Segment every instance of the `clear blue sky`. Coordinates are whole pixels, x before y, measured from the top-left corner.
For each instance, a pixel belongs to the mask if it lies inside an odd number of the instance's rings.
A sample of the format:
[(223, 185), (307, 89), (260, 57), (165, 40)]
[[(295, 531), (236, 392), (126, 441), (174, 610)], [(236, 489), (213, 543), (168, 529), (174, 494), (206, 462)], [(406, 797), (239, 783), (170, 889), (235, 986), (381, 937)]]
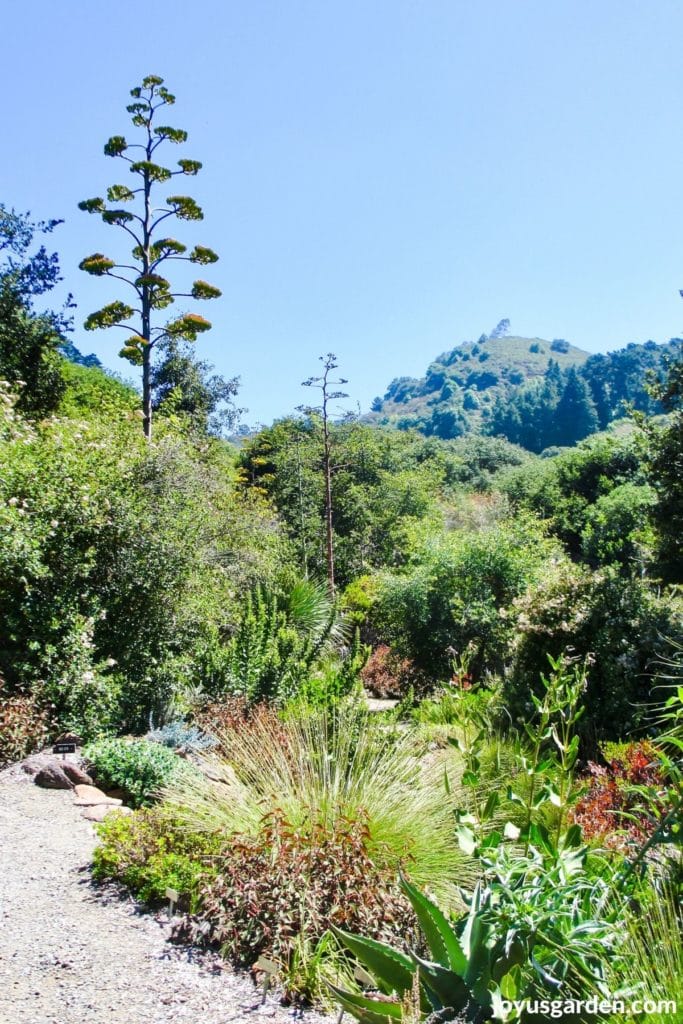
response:
[(205, 170), (187, 188), (204, 206), (204, 224), (177, 227), (176, 236), (214, 246), (222, 260), (204, 275), (223, 289), (223, 299), (200, 308), (216, 325), (197, 346), (226, 375), (240, 374), (248, 422), (267, 422), (310, 397), (298, 384), (314, 370), (319, 353), (336, 351), (352, 397), (364, 408), (396, 375), (421, 375), (433, 356), (509, 317), (515, 334), (565, 338), (591, 351), (611, 350), (631, 341), (662, 340), (681, 333), (683, 272), (683, 4), (678, 0), (245, 0), (119, 0), (115, 5), (83, 0), (8, 3), (3, 11), (1, 202), (41, 217), (63, 217), (66, 222), (54, 235), (67, 283), (78, 303), (75, 343), (130, 376), (134, 371), (116, 358), (120, 332), (83, 333), (82, 318), (109, 298), (104, 283), (77, 271), (79, 259), (95, 250), (121, 256), (119, 232), (76, 210), (76, 203), (127, 177), (123, 163), (103, 157), (102, 146), (109, 134), (127, 133), (128, 90), (147, 73), (161, 74), (178, 99), (169, 122), (190, 131), (189, 143), (171, 155), (201, 159)]

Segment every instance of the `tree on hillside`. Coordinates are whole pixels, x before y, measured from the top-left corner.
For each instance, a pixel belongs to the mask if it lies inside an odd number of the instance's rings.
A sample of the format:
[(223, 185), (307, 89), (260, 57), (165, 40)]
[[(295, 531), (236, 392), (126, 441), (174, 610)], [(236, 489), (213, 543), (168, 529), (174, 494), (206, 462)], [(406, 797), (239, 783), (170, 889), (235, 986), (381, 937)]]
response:
[[(113, 301), (89, 316), (84, 325), (87, 330), (116, 327), (130, 333), (119, 355), (142, 368), (142, 407), (145, 437), (152, 439), (152, 351), (163, 339), (193, 341), (212, 326), (205, 318), (194, 313), (183, 313), (160, 324), (155, 323), (155, 315), (182, 297), (202, 300), (220, 297), (220, 290), (203, 280), (194, 280), (189, 291), (173, 291), (169, 280), (159, 272), (170, 261), (184, 261), (202, 266), (216, 262), (218, 258), (213, 250), (197, 244), (188, 254), (186, 245), (170, 237), (161, 236), (160, 225), (170, 218), (186, 221), (203, 220), (202, 210), (190, 196), (170, 194), (158, 206), (157, 193), (162, 185), (177, 176), (195, 176), (202, 166), (198, 160), (178, 159), (178, 170), (172, 170), (155, 161), (156, 150), (164, 143), (181, 144), (187, 140), (187, 131), (157, 123), (158, 111), (174, 103), (176, 98), (164, 87), (162, 78), (149, 75), (131, 93), (134, 102), (127, 106), (133, 125), (141, 130), (142, 142), (129, 144), (124, 136), (112, 136), (104, 146), (105, 155), (125, 160), (135, 178), (136, 188), (116, 183), (107, 190), (107, 200), (97, 197), (81, 202), (78, 207), (86, 212), (99, 214), (105, 224), (118, 226), (133, 239), (132, 263), (119, 263), (98, 252), (81, 261), (80, 268), (97, 277), (105, 276), (124, 282), (133, 292), (133, 306), (122, 300)], [(123, 204), (136, 204), (137, 212), (126, 210)], [(140, 159), (130, 155), (132, 151), (138, 151)]]
[(567, 373), (565, 386), (555, 411), (555, 445), (571, 446), (597, 430), (599, 425), (597, 412), (587, 384), (577, 373), (574, 367), (570, 367)]
[(239, 378), (227, 379), (214, 372), (214, 366), (206, 361), (198, 359), (190, 345), (175, 338), (164, 338), (158, 345), (160, 357), (152, 368), (151, 380), (153, 399), (153, 410), (179, 413), (185, 416), (193, 426), (201, 431), (219, 436), (235, 428), (240, 414), (245, 411), (234, 406), (233, 400), (239, 390)]
[[(491, 332), (488, 339), (496, 339), (504, 337), (509, 334), (510, 328), (510, 320), (507, 318), (501, 320)], [(487, 340), (483, 335), (481, 340)]]
[(35, 234), (49, 234), (62, 221), (32, 222), (28, 214), (20, 214), (0, 204), (0, 377), (18, 388), (17, 408), (26, 415), (33, 417), (46, 416), (58, 406), (64, 387), (60, 366), (59, 346), (64, 343), (63, 333), (70, 327), (68, 311), (71, 305), (70, 296), (60, 312), (52, 310), (35, 311), (35, 298), (48, 292), (61, 280), (57, 253), (49, 253), (43, 244), (31, 253)]
[(321, 393), (321, 404), (317, 406), (305, 406), (299, 408), (309, 415), (320, 414), (322, 426), (322, 469), (324, 478), (325, 492), (326, 555), (328, 586), (331, 596), (335, 593), (334, 545), (333, 522), (332, 481), (333, 468), (332, 463), (332, 444), (330, 428), (330, 402), (349, 396), (345, 392), (330, 390), (337, 386), (347, 384), (347, 379), (332, 380), (330, 375), (338, 366), (334, 352), (318, 358), (323, 362), (323, 375), (313, 376), (302, 382), (302, 386), (317, 388)]

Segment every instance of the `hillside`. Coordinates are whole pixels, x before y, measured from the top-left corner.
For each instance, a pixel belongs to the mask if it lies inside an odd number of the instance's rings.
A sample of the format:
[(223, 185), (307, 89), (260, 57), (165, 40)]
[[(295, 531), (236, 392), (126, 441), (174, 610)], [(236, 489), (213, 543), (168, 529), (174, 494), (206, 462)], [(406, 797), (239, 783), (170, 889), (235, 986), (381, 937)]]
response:
[(661, 379), (667, 357), (675, 354), (681, 345), (678, 338), (660, 346), (651, 340), (643, 344), (632, 343), (612, 353), (591, 355), (563, 340), (498, 336), (494, 333), (475, 342), (464, 342), (432, 361), (423, 379), (404, 377), (393, 379), (383, 398), (375, 398), (368, 421), (401, 429), (415, 428), (426, 435), (449, 439), (474, 432), (501, 436), (534, 452), (552, 445), (570, 445), (625, 415), (629, 407), (652, 415), (662, 411), (647, 389), (651, 374)]
[(467, 432), (479, 432), (484, 428), (496, 401), (528, 382), (541, 379), (546, 373), (552, 359), (564, 370), (583, 365), (589, 357), (588, 353), (562, 340), (549, 341), (537, 338), (483, 336), (478, 342), (464, 342), (439, 356), (430, 364), (423, 379), (401, 377), (393, 380), (382, 399), (375, 399), (371, 416), (375, 422), (393, 425), (403, 429), (412, 426), (426, 433), (444, 437), (454, 437)]

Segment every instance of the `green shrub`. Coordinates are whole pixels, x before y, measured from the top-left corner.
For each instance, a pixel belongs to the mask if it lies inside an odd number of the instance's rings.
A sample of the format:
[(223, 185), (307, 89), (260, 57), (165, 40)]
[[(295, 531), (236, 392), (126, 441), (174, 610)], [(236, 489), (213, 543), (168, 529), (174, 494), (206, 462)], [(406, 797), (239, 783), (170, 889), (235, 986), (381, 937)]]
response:
[(542, 580), (516, 601), (512, 619), (516, 631), (511, 667), (505, 678), (503, 699), (515, 721), (522, 725), (532, 710), (532, 693), (538, 691), (540, 675), (545, 671), (548, 654), (556, 657), (566, 651), (580, 659), (589, 660), (585, 718), (582, 723), (582, 735), (593, 744), (599, 739), (622, 739), (645, 719), (651, 698), (652, 680), (660, 654), (666, 647), (665, 637), (676, 639), (683, 631), (680, 600), (671, 595), (659, 596), (644, 580), (623, 578), (615, 568), (593, 573), (563, 560), (549, 567)]
[(261, 586), (248, 596), (235, 634), (222, 650), (222, 663), (210, 684), (210, 692), (215, 695), (243, 696), (249, 701), (271, 700), (281, 704), (294, 697), (310, 677), (314, 666), (330, 649), (332, 642), (341, 635), (335, 606), (322, 586), (306, 581), (298, 581), (284, 594), (269, 593)]
[(656, 500), (656, 495), (652, 487), (626, 483), (616, 487), (607, 494), (601, 496), (586, 512), (584, 528), (581, 537), (583, 555), (593, 565), (597, 566), (618, 563), (628, 572), (640, 572), (650, 559), (649, 554), (654, 544), (654, 536), (648, 522), (649, 514)]
[(156, 743), (145, 740), (106, 739), (85, 746), (83, 753), (97, 782), (102, 786), (123, 789), (131, 804), (137, 807), (151, 804), (161, 788), (170, 784), (180, 776), (192, 774), (194, 770), (190, 765), (168, 748)]
[(555, 552), (555, 545), (547, 540), (542, 529), (533, 518), (520, 515), (513, 520), (496, 523), (480, 531), (456, 531), (447, 535), (428, 536), (418, 544), (407, 569), (401, 573), (384, 574), (372, 618), (378, 631), (400, 655), (408, 657), (434, 678), (447, 678), (453, 653), (463, 653), (468, 647), (472, 650), (471, 671), (476, 680), (485, 671), (499, 673), (504, 666), (507, 645), (511, 637), (511, 623), (500, 614), (540, 576), (543, 564)]
[(235, 494), (229, 451), (217, 442), (187, 437), (161, 422), (153, 446), (145, 446), (137, 423), (122, 417), (107, 419), (107, 412), (79, 420), (51, 419), (38, 427), (22, 422), (3, 390), (0, 400), (0, 651), (0, 669), (9, 693), (39, 691), (39, 700), (53, 705), (57, 723), (94, 737), (103, 732), (140, 732), (146, 729), (151, 711), (158, 721), (167, 704), (188, 685), (203, 680), (237, 618), (239, 599), (257, 580), (273, 584), (289, 574), (290, 550), (270, 511), (254, 495), (244, 498)]
[(217, 853), (220, 845), (215, 839), (205, 834), (196, 835), (179, 826), (167, 809), (162, 806), (138, 811), (128, 816), (111, 813), (97, 828), (99, 843), (93, 855), (93, 877), (97, 880), (113, 879), (121, 882), (142, 900), (153, 904), (165, 900), (167, 887), (179, 892), (181, 908), (190, 909), (201, 878), (212, 872), (212, 856)]

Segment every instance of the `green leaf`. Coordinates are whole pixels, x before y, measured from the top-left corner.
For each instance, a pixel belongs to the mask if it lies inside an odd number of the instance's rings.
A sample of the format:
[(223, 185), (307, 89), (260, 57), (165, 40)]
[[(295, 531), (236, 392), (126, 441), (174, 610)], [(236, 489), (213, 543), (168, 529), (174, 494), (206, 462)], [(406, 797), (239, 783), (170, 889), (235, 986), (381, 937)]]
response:
[(471, 856), (475, 854), (477, 846), (476, 839), (472, 830), (461, 823), (456, 826), (456, 834), (460, 847), (466, 855)]
[(418, 967), (420, 979), (430, 1003), (435, 1011), (451, 1006), (456, 1012), (463, 1008), (469, 1001), (470, 993), (463, 979), (454, 971), (438, 963), (423, 960), (413, 954), (414, 961)]
[(467, 961), (458, 937), (453, 928), (441, 910), (401, 875), (401, 886), (408, 897), (415, 912), (433, 957), (443, 966), (461, 974), (466, 970)]
[(332, 931), (341, 942), (349, 949), (374, 977), (380, 990), (388, 994), (395, 992), (401, 996), (412, 989), (414, 973), (414, 967), (410, 958), (404, 954), (383, 943), (354, 935), (333, 927)]
[(500, 801), (499, 793), (494, 790), (489, 795), (483, 810), (483, 819), (487, 820), (491, 818), (498, 806)]

